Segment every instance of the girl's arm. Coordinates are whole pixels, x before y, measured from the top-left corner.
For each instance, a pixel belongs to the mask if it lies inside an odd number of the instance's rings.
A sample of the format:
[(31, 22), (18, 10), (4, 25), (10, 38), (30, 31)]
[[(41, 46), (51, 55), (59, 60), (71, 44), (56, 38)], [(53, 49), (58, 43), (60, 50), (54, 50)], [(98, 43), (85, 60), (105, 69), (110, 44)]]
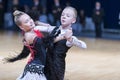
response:
[(52, 32), (52, 31), (55, 27), (56, 26), (52, 26), (46, 23), (41, 22), (39, 21), (35, 21), (35, 23), (36, 27), (33, 29), (38, 30), (42, 31), (40, 32), (46, 32), (48, 33)]
[[(52, 26), (48, 24), (38, 21), (35, 21), (36, 27), (33, 29), (38, 30), (42, 31), (40, 32), (44, 32), (51, 33), (53, 31), (56, 26)], [(54, 39), (54, 43), (61, 40), (65, 39), (64, 36), (58, 36)]]
[(21, 53), (14, 57), (10, 58), (5, 58), (4, 60), (7, 62), (14, 62), (18, 60), (24, 59), (25, 58), (29, 55), (30, 51), (26, 46), (24, 46)]
[(44, 23), (39, 21), (35, 21), (35, 25), (38, 26), (46, 26), (47, 27), (48, 26), (49, 28), (50, 24)]
[(47, 32), (48, 33), (52, 32), (52, 30), (56, 27), (54, 26), (48, 26), (50, 27), (46, 26), (37, 26), (34, 28), (34, 30), (38, 30), (42, 32)]

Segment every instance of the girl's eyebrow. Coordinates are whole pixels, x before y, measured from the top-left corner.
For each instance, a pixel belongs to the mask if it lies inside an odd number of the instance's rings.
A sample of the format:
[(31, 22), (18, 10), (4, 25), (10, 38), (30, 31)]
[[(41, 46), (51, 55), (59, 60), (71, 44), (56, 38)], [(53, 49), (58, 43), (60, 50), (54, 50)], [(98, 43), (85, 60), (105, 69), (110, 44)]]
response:
[(29, 19), (26, 19), (24, 22), (26, 22), (24, 23), (28, 22)]

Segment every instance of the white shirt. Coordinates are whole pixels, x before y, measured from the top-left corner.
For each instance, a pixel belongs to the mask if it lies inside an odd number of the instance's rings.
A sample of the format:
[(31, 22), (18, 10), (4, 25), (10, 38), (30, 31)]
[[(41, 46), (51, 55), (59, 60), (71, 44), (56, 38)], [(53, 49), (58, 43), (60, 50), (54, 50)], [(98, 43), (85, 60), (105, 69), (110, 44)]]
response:
[[(78, 39), (74, 36), (72, 36), (72, 42), (71, 42), (67, 40), (66, 45), (67, 46), (69, 47), (76, 46), (80, 48), (87, 48), (87, 47), (86, 43)], [(41, 30), (39, 31), (44, 32), (51, 33), (52, 31), (55, 27), (56, 26), (51, 26), (47, 27), (43, 26), (37, 26), (33, 29), (36, 30)], [(60, 27), (61, 33), (57, 36), (64, 36), (67, 30), (68, 29), (64, 29)]]

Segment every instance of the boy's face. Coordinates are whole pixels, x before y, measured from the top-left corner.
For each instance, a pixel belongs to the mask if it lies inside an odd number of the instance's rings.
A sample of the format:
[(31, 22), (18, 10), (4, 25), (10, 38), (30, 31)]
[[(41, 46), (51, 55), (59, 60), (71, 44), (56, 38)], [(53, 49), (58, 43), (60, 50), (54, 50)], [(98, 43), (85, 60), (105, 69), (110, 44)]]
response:
[(21, 23), (20, 28), (23, 30), (28, 31), (35, 27), (34, 21), (33, 21), (29, 15), (25, 14), (23, 15), (18, 19), (22, 22)]
[(75, 14), (73, 10), (68, 8), (66, 9), (64, 9), (61, 15), (61, 22), (62, 26), (65, 26), (66, 27), (70, 25), (76, 21)]
[(101, 6), (99, 2), (96, 2), (95, 6), (97, 10), (98, 9), (99, 10)]

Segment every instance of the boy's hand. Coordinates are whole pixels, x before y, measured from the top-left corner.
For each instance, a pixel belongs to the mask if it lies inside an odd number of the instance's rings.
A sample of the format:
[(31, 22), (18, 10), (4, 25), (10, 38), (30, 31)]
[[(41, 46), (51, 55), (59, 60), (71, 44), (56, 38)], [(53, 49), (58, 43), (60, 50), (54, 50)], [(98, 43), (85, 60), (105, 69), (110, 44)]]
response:
[(66, 29), (66, 32), (64, 36), (66, 40), (67, 38), (67, 40), (71, 39), (73, 34), (72, 29), (68, 29), (67, 31)]

